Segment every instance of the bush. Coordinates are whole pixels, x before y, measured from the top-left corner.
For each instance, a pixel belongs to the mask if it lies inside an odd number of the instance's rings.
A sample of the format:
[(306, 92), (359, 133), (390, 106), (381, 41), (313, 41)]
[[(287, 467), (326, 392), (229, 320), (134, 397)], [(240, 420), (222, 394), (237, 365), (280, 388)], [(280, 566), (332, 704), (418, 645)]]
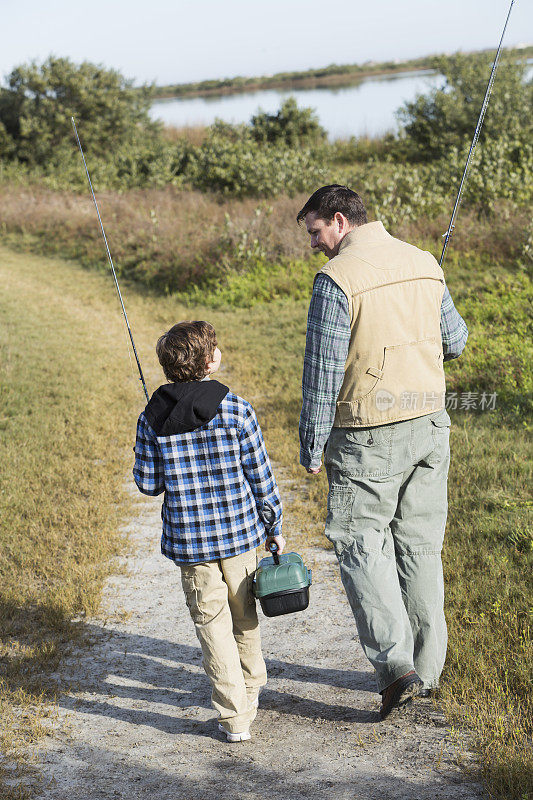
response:
[(15, 68), (7, 78), (7, 88), (0, 89), (0, 157), (14, 158), (29, 164), (46, 164), (51, 160), (58, 165), (75, 147), (70, 117), (74, 116), (80, 128), (80, 136), (92, 145), (92, 149), (107, 159), (120, 147), (140, 137), (146, 139), (155, 137), (159, 126), (151, 121), (148, 114), (151, 90), (148, 86), (137, 89), (118, 72), (87, 62), (77, 65), (65, 58), (50, 57), (41, 67), (34, 63)]
[[(533, 185), (533, 140), (524, 142), (508, 137), (485, 142), (477, 147), (475, 157), (472, 162), (463, 196), (463, 203), (471, 207), (476, 207), (480, 213), (488, 214), (493, 212), (498, 202), (503, 199), (509, 200), (518, 206), (527, 206), (531, 204)], [(448, 158), (435, 163), (429, 171), (430, 181), (435, 191), (441, 194), (446, 192), (455, 194), (463, 171), (465, 160), (465, 152), (455, 147), (450, 150)]]
[(518, 272), (514, 274), (499, 275), (497, 280), (488, 278), (484, 286), (478, 285), (468, 290), (461, 300), (461, 312), (469, 326), (468, 357), (461, 365), (461, 371), (453, 377), (453, 390), (461, 392), (471, 387), (489, 393), (498, 387), (498, 406), (508, 413), (513, 413), (525, 423), (531, 416), (533, 409), (532, 341), (533, 325), (530, 311), (533, 298), (533, 290), (531, 282), (525, 274)]
[[(480, 57), (455, 56), (439, 62), (449, 81), (448, 88), (418, 99), (401, 110), (406, 125), (400, 139), (389, 136), (381, 140), (354, 139), (329, 145), (312, 109), (298, 107), (294, 98), (289, 98), (276, 114), (257, 113), (250, 125), (231, 125), (217, 121), (200, 141), (164, 136), (148, 117), (149, 89), (134, 90), (120, 74), (85, 62), (78, 66), (66, 59), (50, 58), (41, 68), (33, 64), (15, 69), (8, 80), (8, 88), (0, 90), (0, 176), (15, 182), (42, 181), (48, 188), (86, 191), (86, 178), (72, 134), (69, 116), (75, 114), (96, 191), (170, 186), (190, 186), (206, 193), (235, 197), (265, 197), (314, 191), (320, 184), (339, 182), (358, 188), (370, 209), (391, 227), (425, 216), (434, 218), (451, 209), (486, 82), (488, 66)], [(533, 148), (527, 104), (532, 85), (523, 83), (523, 65), (502, 64), (486, 119), (485, 130), (472, 163), (463, 202), (484, 214), (492, 213), (500, 198), (524, 207), (530, 202), (533, 185)]]
[(283, 144), (289, 147), (298, 147), (304, 145), (312, 145), (325, 142), (327, 134), (320, 124), (313, 108), (298, 108), (295, 98), (289, 97), (282, 105), (277, 113), (272, 115), (261, 111), (251, 119), (251, 132), (253, 137), (257, 142)]
[[(434, 218), (444, 213), (451, 214), (465, 162), (465, 152), (453, 147), (447, 159), (439, 159), (430, 164), (391, 163), (387, 171), (377, 169), (374, 163), (349, 172), (343, 176), (348, 184), (361, 186), (365, 201), (386, 225), (394, 226), (423, 217)], [(478, 146), (475, 159), (471, 163), (461, 205), (476, 210), (477, 215), (493, 215), (503, 200), (510, 201), (516, 209), (530, 205), (533, 188), (533, 145), (528, 143), (521, 146), (510, 140), (501, 139)]]
[(325, 181), (327, 171), (324, 165), (326, 153), (308, 148), (291, 149), (281, 144), (265, 144), (255, 140), (246, 126), (226, 126), (220, 124), (214, 126), (205, 143), (195, 151), (186, 171), (186, 177), (192, 186), (203, 191), (212, 191), (227, 195), (242, 197), (249, 196), (273, 196), (283, 193), (291, 195), (299, 191), (309, 191)]
[[(483, 100), (490, 71), (490, 58), (485, 54), (467, 56), (459, 54), (450, 57), (442, 57), (437, 60), (436, 67), (443, 75), (446, 81), (442, 88), (435, 89), (426, 95), (420, 95), (413, 101), (407, 103), (396, 112), (403, 127), (402, 134), (408, 156), (419, 160), (426, 161), (448, 157), (453, 147), (463, 151), (470, 144)], [(504, 139), (524, 144), (531, 141), (533, 131), (531, 113), (533, 94), (533, 81), (525, 81), (526, 61), (518, 62), (501, 59), (480, 138), (480, 143)]]

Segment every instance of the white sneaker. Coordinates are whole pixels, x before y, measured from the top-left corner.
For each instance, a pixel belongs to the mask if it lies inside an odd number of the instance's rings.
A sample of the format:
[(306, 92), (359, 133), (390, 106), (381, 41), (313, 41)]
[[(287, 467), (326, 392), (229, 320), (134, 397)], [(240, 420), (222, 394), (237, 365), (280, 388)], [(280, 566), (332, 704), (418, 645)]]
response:
[(233, 743), (250, 740), (252, 736), (248, 730), (242, 732), (234, 733), (228, 732), (223, 726), (219, 724), (218, 727), (219, 731), (225, 734), (227, 742)]

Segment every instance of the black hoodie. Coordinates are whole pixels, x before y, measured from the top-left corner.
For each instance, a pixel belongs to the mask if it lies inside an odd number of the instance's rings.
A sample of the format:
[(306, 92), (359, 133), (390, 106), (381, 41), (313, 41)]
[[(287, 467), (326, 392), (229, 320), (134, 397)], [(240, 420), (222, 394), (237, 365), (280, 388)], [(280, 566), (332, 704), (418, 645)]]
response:
[(157, 436), (165, 436), (189, 432), (194, 430), (210, 422), (216, 415), (219, 405), (229, 391), (228, 387), (215, 380), (205, 380), (201, 381), (181, 382), (164, 384), (155, 391), (145, 409), (145, 417)]

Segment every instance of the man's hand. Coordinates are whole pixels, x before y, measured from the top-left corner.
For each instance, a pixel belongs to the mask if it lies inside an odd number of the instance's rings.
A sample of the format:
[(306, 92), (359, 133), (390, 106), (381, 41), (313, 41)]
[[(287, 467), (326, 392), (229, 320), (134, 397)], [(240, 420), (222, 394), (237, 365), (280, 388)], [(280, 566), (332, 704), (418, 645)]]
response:
[(319, 474), (322, 470), (322, 465), (321, 465), (317, 468), (306, 468), (307, 473), (317, 475), (315, 474)]
[(278, 555), (282, 553), (285, 547), (286, 543), (285, 538), (281, 535), (277, 536), (267, 536), (265, 544), (265, 548), (269, 553), (270, 551), (269, 547), (272, 542), (276, 543), (278, 550)]

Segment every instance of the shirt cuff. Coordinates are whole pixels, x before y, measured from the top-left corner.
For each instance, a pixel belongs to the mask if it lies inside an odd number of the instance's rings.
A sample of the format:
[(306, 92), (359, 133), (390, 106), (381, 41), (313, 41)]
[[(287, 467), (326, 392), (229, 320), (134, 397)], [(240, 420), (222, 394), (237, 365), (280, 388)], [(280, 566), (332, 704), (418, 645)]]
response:
[(300, 449), (300, 464), (306, 468), (315, 469), (319, 469), (322, 463), (322, 456), (312, 456), (307, 452), (303, 449)]
[(264, 500), (260, 506), (259, 513), (264, 525), (267, 536), (274, 536), (281, 535), (282, 522), (280, 518), (276, 519), (276, 511), (268, 500)]
[(282, 534), (282, 523), (280, 522), (277, 524), (272, 528), (268, 530), (266, 530), (266, 536), (269, 537), (281, 536)]

